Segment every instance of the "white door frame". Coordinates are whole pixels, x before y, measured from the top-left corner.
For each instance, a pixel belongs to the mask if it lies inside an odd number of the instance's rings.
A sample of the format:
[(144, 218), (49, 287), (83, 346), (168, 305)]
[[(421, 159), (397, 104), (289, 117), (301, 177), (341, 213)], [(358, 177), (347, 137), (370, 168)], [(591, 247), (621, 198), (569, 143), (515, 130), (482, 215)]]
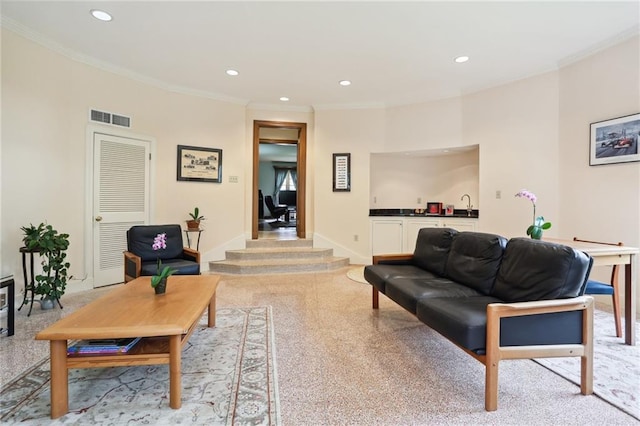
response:
[(86, 135), (85, 180), (85, 226), (84, 253), (85, 259), (84, 284), (83, 289), (89, 289), (94, 288), (94, 266), (95, 260), (93, 256), (94, 226), (93, 208), (94, 184), (93, 180), (94, 164), (94, 134), (97, 133), (133, 139), (141, 140), (150, 142), (150, 152), (151, 154), (149, 184), (149, 219), (152, 224), (155, 219), (155, 184), (156, 154), (156, 141), (153, 137), (134, 133), (130, 131), (111, 126), (90, 123), (87, 127)]

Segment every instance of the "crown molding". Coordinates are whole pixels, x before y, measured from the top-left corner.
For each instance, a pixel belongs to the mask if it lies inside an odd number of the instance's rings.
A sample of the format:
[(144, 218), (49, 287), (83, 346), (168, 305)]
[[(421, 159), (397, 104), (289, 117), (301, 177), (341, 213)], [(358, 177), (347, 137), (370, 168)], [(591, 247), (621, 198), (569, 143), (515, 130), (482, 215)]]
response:
[(359, 103), (337, 104), (323, 104), (313, 105), (314, 111), (327, 110), (344, 110), (367, 109), (383, 109), (387, 107), (384, 102), (369, 102), (365, 103)]
[(558, 62), (558, 69), (579, 61), (608, 48), (617, 45), (634, 37), (640, 35), (640, 24), (637, 24), (609, 38), (595, 44), (588, 48), (567, 57), (559, 61)]
[(10, 18), (3, 16), (0, 19), (0, 26), (63, 56), (98, 69), (143, 83), (167, 91), (186, 95), (199, 97), (246, 106), (250, 100), (238, 98), (216, 93), (192, 89), (187, 87), (172, 84), (140, 74), (125, 68), (116, 66), (112, 64), (78, 52), (68, 48), (58, 43)]
[(285, 105), (277, 104), (251, 103), (248, 103), (246, 107), (250, 110), (260, 110), (277, 111), (300, 112), (309, 113), (314, 111), (313, 107), (307, 106)]

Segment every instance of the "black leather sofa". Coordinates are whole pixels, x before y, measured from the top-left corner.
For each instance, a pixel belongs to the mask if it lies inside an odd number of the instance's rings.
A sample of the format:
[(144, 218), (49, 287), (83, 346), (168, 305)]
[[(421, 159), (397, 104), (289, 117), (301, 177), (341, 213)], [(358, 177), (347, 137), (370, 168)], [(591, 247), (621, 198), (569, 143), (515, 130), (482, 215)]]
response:
[(485, 392), (485, 410), (494, 412), (497, 408), (499, 362), (504, 359), (569, 356), (581, 356), (581, 393), (592, 394), (593, 372), (593, 298), (583, 295), (593, 260), (586, 254), (563, 245), (523, 238), (506, 239), (498, 235), (474, 232), (460, 232), (446, 228), (424, 228), (419, 231), (414, 254), (374, 255), (373, 264), (365, 267), (364, 277), (373, 287), (372, 300), (374, 309), (379, 309), (379, 293), (382, 293), (485, 365), (486, 369)]
[[(128, 282), (140, 276), (149, 276), (157, 274), (157, 264), (159, 258), (164, 266), (169, 266), (177, 271), (175, 275), (200, 275), (200, 252), (183, 246), (182, 231), (180, 225), (172, 224), (170, 225), (140, 225), (132, 226), (127, 232), (127, 249), (124, 253), (124, 283)], [(156, 235), (166, 233), (166, 249), (153, 250), (152, 246)]]

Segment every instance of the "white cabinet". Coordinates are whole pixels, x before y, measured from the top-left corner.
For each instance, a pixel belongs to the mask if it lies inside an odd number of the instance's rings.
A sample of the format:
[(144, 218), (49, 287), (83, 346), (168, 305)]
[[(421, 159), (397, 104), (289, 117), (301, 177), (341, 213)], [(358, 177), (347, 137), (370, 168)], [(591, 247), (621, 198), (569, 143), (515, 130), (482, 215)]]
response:
[(372, 247), (372, 255), (383, 254), (388, 254), (403, 253), (403, 219), (375, 219), (371, 221), (372, 229), (371, 237)]
[(441, 218), (441, 227), (451, 228), (455, 229), (461, 232), (466, 231), (476, 231), (477, 219), (473, 219), (450, 217), (452, 218), (443, 217), (445, 218)]
[(372, 255), (385, 254), (411, 253), (414, 251), (417, 238), (420, 229), (437, 227), (444, 228), (452, 228), (461, 232), (466, 231), (477, 231), (477, 219), (473, 218), (447, 217), (434, 217), (410, 216), (408, 217), (389, 217), (382, 219), (371, 219), (371, 241)]
[(411, 218), (404, 219), (406, 223), (405, 226), (405, 246), (403, 252), (407, 253), (411, 253), (414, 251), (418, 233), (420, 229), (427, 228), (440, 227), (440, 222), (438, 218), (413, 218), (409, 217)]

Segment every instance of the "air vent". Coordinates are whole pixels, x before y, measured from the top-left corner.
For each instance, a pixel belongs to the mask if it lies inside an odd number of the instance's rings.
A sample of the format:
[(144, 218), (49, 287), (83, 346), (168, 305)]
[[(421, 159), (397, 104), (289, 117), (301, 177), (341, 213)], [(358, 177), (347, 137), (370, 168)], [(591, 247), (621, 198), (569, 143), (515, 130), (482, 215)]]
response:
[(90, 112), (90, 120), (96, 122), (114, 125), (122, 127), (131, 128), (131, 118), (126, 116), (91, 109)]
[(111, 124), (111, 114), (104, 112), (95, 110), (91, 110), (91, 121), (95, 121), (103, 123)]
[(112, 117), (112, 124), (125, 127), (130, 127), (130, 119), (129, 117), (113, 114)]

